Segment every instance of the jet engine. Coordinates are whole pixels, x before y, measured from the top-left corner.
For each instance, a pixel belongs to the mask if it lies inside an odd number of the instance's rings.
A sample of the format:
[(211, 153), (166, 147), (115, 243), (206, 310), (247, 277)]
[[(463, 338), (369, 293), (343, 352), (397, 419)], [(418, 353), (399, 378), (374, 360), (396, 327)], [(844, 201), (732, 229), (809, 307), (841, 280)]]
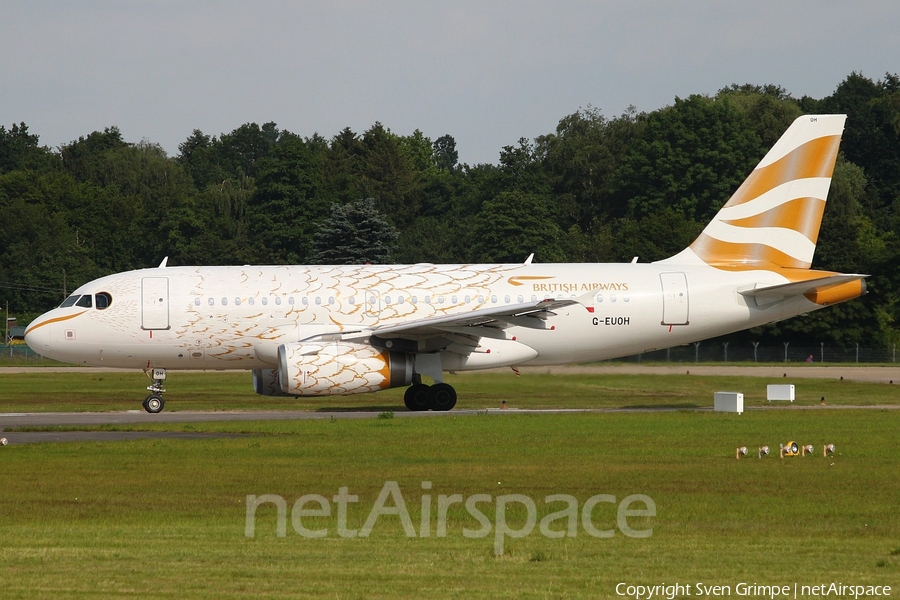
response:
[(283, 392), (280, 386), (279, 373), (277, 369), (254, 369), (252, 373), (253, 375), (253, 385), (257, 394), (268, 396), (289, 396), (290, 394)]
[(343, 342), (325, 342), (305, 343), (301, 342), (281, 345), (278, 349), (278, 377), (281, 391), (286, 394), (302, 396), (325, 395), (345, 395), (377, 391), (394, 387), (411, 385), (414, 359), (412, 355), (375, 348), (368, 345)]

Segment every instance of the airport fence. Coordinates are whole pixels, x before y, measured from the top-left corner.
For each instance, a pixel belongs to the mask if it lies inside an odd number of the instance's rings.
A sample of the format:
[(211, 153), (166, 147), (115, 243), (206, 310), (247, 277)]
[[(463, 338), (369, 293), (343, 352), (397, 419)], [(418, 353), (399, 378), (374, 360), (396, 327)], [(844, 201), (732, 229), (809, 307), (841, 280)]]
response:
[(7, 362), (30, 362), (28, 361), (38, 362), (45, 359), (28, 346), (24, 344), (10, 344), (8, 345), (0, 345), (0, 361)]
[(866, 348), (858, 346), (846, 347), (835, 347), (822, 344), (815, 346), (794, 345), (786, 341), (780, 346), (766, 346), (750, 343), (738, 344), (731, 342), (704, 341), (683, 346), (643, 353), (620, 359), (627, 362), (673, 362), (678, 363), (703, 362), (744, 363), (748, 362), (773, 363), (779, 362), (790, 363), (897, 363), (898, 354), (896, 345), (888, 348)]

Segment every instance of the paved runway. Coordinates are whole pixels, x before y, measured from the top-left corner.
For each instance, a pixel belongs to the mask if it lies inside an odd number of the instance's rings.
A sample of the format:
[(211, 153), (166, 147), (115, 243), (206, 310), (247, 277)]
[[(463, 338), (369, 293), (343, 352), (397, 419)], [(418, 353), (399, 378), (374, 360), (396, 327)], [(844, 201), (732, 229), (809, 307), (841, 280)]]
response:
[[(183, 423), (213, 421), (236, 421), (377, 418), (379, 411), (170, 411), (152, 415), (140, 410), (117, 412), (29, 413), (0, 413), (0, 430), (24, 427), (71, 426), (87, 426), (154, 423)], [(745, 376), (800, 379), (805, 378), (825, 378), (900, 384), (900, 367), (810, 366), (698, 366), (685, 363), (677, 365), (649, 366), (635, 364), (585, 365), (521, 368), (522, 372), (565, 374), (674, 374)], [(111, 441), (148, 438), (200, 438), (214, 436), (221, 437), (226, 434), (204, 434), (188, 432), (119, 432), (109, 431), (77, 432), (56, 431), (52, 432), (8, 432), (1, 434), (12, 444), (64, 441)], [(559, 409), (457, 410), (446, 412), (395, 412), (397, 418), (430, 418), (482, 414), (560, 413), (573, 412), (633, 412), (686, 410), (682, 407), (656, 407), (652, 408)], [(900, 405), (856, 406), (812, 406), (780, 405), (748, 408), (746, 410), (819, 410), (856, 408), (861, 409), (900, 409)], [(41, 372), (76, 372), (115, 371), (111, 369), (72, 367), (39, 368)], [(18, 367), (4, 367), (0, 372), (21, 372)], [(27, 367), (22, 370), (34, 371), (38, 368)], [(708, 407), (690, 410), (712, 410)]]
[[(6, 437), (9, 444), (85, 441), (115, 441), (146, 438), (176, 438), (233, 437), (238, 434), (178, 432), (98, 431), (2, 432), (6, 429), (37, 427), (97, 426), (102, 425), (158, 423), (184, 423), (218, 421), (246, 421), (377, 418), (380, 413), (375, 411), (174, 411), (152, 414), (136, 410), (117, 412), (23, 413), (0, 413), (0, 437)], [(396, 412), (395, 416), (401, 418), (439, 418), (443, 416), (454, 416), (493, 413), (517, 413), (534, 412), (551, 413), (584, 412), (580, 409), (560, 409), (536, 410), (518, 409), (508, 410), (492, 409), (490, 410), (455, 410), (451, 412)]]
[[(154, 414), (134, 410), (121, 412), (71, 413), (0, 413), (0, 436), (7, 438), (9, 445), (50, 442), (115, 441), (152, 438), (198, 439), (213, 437), (242, 437), (242, 434), (145, 431), (98, 431), (4, 432), (4, 428), (9, 429), (36, 427), (97, 426), (102, 425), (156, 423), (181, 423), (223, 421), (246, 421), (377, 418), (380, 413), (376, 411), (177, 411)], [(711, 411), (713, 407), (660, 407), (579, 409), (515, 409), (457, 410), (446, 412), (398, 412), (393, 415), (398, 418), (435, 418), (470, 415), (556, 414), (586, 412), (602, 413), (663, 412), (684, 410)], [(900, 410), (900, 405), (874, 405), (862, 406), (830, 405), (823, 407), (813, 406), (784, 405), (748, 407), (744, 410)]]

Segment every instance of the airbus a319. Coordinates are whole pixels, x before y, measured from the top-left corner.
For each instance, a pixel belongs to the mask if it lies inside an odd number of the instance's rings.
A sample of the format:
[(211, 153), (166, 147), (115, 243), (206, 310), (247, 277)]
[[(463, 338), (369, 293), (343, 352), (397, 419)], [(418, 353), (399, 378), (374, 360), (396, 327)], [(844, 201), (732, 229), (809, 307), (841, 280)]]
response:
[(534, 264), (530, 259), (520, 264), (301, 266), (165, 266), (110, 275), (82, 285), (58, 307), (37, 318), (26, 330), (26, 343), (39, 354), (62, 361), (87, 365), (144, 369), (153, 379), (143, 406), (150, 413), (161, 412), (167, 370), (192, 369), (238, 369), (251, 371), (256, 392), (265, 395), (320, 396), (358, 394), (407, 385), (404, 400), (410, 410), (451, 410), (458, 400), (454, 388), (444, 381), (444, 372), (526, 365), (549, 365), (603, 360), (697, 341), (785, 319), (864, 295), (866, 275), (810, 270), (846, 115), (808, 115), (797, 118), (689, 248), (670, 258), (652, 263), (604, 264)]

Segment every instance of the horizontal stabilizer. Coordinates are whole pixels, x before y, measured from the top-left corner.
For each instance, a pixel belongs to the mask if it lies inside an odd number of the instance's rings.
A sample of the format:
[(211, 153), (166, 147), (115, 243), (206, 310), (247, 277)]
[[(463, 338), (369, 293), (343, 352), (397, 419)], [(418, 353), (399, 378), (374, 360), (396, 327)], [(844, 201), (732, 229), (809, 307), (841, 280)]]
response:
[(859, 274), (834, 274), (807, 280), (743, 290), (739, 292), (746, 297), (752, 297), (764, 299), (776, 300), (791, 296), (811, 294), (826, 288), (830, 288), (854, 281), (861, 280), (863, 294), (865, 290), (865, 284), (864, 279), (869, 275)]

